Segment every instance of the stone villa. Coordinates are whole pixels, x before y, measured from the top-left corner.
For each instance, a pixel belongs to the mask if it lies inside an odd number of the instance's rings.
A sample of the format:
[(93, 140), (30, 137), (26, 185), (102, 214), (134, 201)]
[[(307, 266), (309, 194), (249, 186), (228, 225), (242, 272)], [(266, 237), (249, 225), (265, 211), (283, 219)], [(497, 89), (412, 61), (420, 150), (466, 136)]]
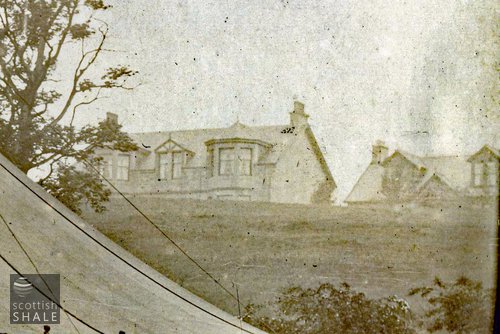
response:
[(454, 200), (462, 198), (478, 199), (498, 196), (500, 151), (488, 145), (483, 146), (479, 151), (469, 156), (417, 156), (397, 149), (389, 157), (387, 148), (383, 142), (379, 141), (372, 148), (372, 159), (370, 164), (361, 176), (346, 200), (348, 204), (395, 202), (402, 202), (407, 201), (420, 202), (440, 200)]
[[(331, 197), (336, 185), (319, 146), (308, 123), (308, 116), (304, 111), (304, 104), (295, 101), (294, 109), (290, 114), (290, 123), (276, 126), (247, 126), (237, 122), (228, 128), (139, 133), (128, 134), (140, 148), (139, 151), (127, 153), (105, 150), (100, 150), (95, 153), (103, 158), (99, 167), (102, 174), (111, 180), (119, 190), (127, 194), (147, 194), (178, 198), (236, 200), (290, 203), (312, 203), (331, 202)], [(117, 121), (116, 115), (108, 114), (108, 121)]]

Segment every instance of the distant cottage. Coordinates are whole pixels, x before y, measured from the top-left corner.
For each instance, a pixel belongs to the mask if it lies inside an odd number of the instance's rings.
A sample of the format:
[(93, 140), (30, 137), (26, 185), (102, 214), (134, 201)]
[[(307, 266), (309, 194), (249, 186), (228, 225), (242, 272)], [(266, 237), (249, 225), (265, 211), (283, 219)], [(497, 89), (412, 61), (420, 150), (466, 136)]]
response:
[(372, 161), (360, 178), (346, 199), (346, 203), (370, 203), (414, 201), (452, 200), (469, 196), (479, 198), (498, 196), (499, 168), (500, 154), (498, 150), (487, 145), (471, 156), (417, 156), (397, 149), (392, 155), (388, 156), (388, 148), (379, 140), (372, 148)]
[[(161, 132), (131, 133), (129, 135), (141, 149), (137, 152), (125, 153), (101, 149), (95, 153), (103, 158), (99, 167), (102, 174), (113, 181), (120, 191), (130, 194), (160, 194), (167, 197), (180, 198), (236, 200), (290, 203), (329, 203), (336, 186), (324, 157), (307, 120), (309, 116), (304, 111), (304, 104), (295, 101), (294, 110), (290, 114), (290, 124), (274, 126), (247, 126), (237, 122), (228, 128)], [(112, 113), (109, 120), (118, 121)]]

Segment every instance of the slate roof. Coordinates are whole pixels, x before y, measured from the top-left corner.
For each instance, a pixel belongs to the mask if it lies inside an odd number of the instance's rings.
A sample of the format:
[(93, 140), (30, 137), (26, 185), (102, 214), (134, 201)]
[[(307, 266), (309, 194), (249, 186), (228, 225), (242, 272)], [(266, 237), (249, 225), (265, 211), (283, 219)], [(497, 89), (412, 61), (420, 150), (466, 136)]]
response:
[(382, 183), (384, 172), (384, 167), (378, 164), (370, 164), (365, 171), (361, 176), (346, 199), (346, 202), (362, 202), (379, 201), (385, 199), (385, 197), (382, 193)]
[(474, 154), (469, 157), (468, 161), (471, 161), (478, 157), (479, 157), (483, 154), (490, 154), (492, 155), (498, 159), (500, 159), (500, 150), (493, 147), (489, 145), (485, 145), (478, 151)]
[(471, 171), (471, 165), (468, 160), (486, 148), (495, 154), (500, 157), (499, 150), (486, 145), (472, 155), (430, 156), (420, 156), (412, 154), (402, 150), (396, 150), (392, 155), (385, 159), (381, 165), (373, 164), (369, 165), (366, 170), (361, 176), (346, 199), (346, 202), (363, 202), (378, 201), (383, 199), (382, 190), (382, 180), (384, 173), (384, 166), (397, 154), (401, 155), (413, 164), (419, 168), (425, 169), (425, 174), (423, 179), (417, 188), (423, 187), (434, 176), (438, 177), (441, 181), (452, 189), (458, 191), (467, 191), (470, 185)]
[(458, 190), (462, 190), (468, 187), (470, 183), (471, 171), (471, 165), (467, 162), (468, 156), (461, 156), (457, 155), (455, 156), (439, 156), (423, 157), (422, 160), (429, 173), (434, 173), (444, 181), (448, 185), (452, 188)]
[[(260, 126), (248, 126), (238, 122), (226, 128), (201, 129), (158, 132), (134, 133), (128, 135), (141, 147), (150, 152), (153, 152), (165, 142), (169, 139), (177, 143), (187, 150), (194, 152), (193, 158), (190, 162), (190, 166), (205, 166), (207, 159), (207, 151), (205, 142), (215, 139), (226, 139), (233, 138), (257, 140), (261, 141), (270, 145), (270, 150), (265, 154), (260, 157), (259, 163), (276, 163), (280, 155), (286, 148), (290, 142), (295, 141), (297, 137), (291, 130), (290, 125)], [(154, 159), (154, 155), (150, 155), (147, 159)], [(287, 129), (289, 133), (285, 133)]]

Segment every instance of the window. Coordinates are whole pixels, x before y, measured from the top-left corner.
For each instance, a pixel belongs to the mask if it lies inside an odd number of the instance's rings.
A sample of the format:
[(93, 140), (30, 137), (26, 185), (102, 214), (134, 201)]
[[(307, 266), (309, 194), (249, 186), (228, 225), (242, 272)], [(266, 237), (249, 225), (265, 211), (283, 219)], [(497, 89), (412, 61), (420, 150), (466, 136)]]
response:
[(250, 148), (240, 148), (239, 153), (238, 151), (239, 169), (239, 174), (242, 175), (248, 175), (248, 176), (252, 174), (252, 149)]
[(498, 167), (497, 167), (495, 162), (491, 162), (487, 163), (487, 177), (488, 185), (493, 186), (497, 185), (498, 171)]
[(222, 148), (220, 149), (219, 150), (219, 175), (232, 175), (233, 173), (234, 152), (234, 148)]
[(183, 153), (181, 152), (173, 152), (172, 155), (172, 178), (174, 179), (181, 178), (182, 176), (182, 169)]
[(158, 161), (159, 165), (159, 178), (163, 180), (170, 179), (177, 179), (182, 177), (183, 157), (183, 152), (179, 152), (161, 153), (160, 152)]
[(128, 180), (129, 178), (129, 174), (130, 156), (128, 155), (118, 155), (117, 160), (117, 168), (116, 173), (117, 171), (116, 178), (118, 180)]
[(474, 186), (479, 186), (482, 184), (483, 174), (483, 164), (481, 163), (473, 163), (473, 182)]
[(169, 178), (170, 158), (170, 154), (166, 153), (162, 153), (160, 154), (159, 155), (159, 178), (162, 179), (167, 179)]
[(97, 168), (99, 172), (99, 174), (105, 178), (109, 178), (112, 177), (112, 160), (110, 156), (106, 156), (101, 158), (103, 159), (97, 162)]

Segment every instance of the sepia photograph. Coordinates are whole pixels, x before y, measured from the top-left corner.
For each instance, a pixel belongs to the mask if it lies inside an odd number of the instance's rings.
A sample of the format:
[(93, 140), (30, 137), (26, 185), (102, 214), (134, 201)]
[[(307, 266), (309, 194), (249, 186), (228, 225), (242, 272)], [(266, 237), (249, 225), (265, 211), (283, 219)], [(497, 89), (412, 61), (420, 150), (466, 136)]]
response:
[(230, 334), (483, 334), (500, 332), (500, 297), (498, 293), (500, 153), (500, 3), (489, 0), (0, 0), (0, 334), (142, 333)]

